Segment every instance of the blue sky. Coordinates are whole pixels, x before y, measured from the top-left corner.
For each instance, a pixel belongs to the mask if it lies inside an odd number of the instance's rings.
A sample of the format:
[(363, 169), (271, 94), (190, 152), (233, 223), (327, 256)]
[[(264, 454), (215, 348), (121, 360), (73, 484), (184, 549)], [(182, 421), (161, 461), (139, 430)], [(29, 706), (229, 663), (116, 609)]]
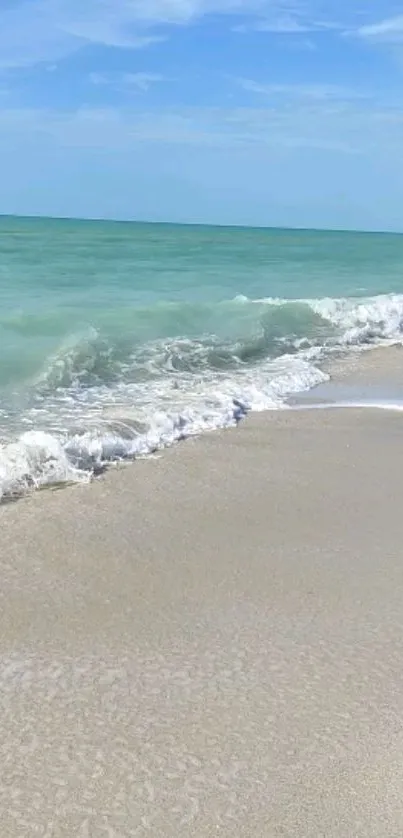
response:
[(0, 0), (0, 150), (1, 170), (0, 213), (129, 218), (174, 221), (403, 230), (403, 5), (387, 0), (171, 0)]

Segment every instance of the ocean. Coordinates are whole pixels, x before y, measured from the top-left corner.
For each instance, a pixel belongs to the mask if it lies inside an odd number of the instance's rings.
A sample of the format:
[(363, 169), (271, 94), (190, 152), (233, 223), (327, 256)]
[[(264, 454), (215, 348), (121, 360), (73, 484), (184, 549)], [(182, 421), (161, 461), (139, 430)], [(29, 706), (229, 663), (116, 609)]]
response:
[(88, 481), (109, 463), (145, 456), (194, 434), (235, 425), (250, 411), (285, 408), (289, 397), (327, 380), (326, 365), (333, 356), (403, 341), (403, 236), (396, 235), (63, 220), (2, 217), (0, 222), (0, 498), (15, 497), (31, 489), (77, 481)]

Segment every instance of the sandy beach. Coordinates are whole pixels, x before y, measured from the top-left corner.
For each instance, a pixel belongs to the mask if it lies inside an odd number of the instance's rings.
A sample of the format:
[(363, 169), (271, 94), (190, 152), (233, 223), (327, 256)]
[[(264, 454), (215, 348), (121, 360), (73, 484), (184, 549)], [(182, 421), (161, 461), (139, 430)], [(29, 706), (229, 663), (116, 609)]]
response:
[(387, 838), (403, 835), (403, 522), (403, 416), (395, 411), (339, 410), (280, 411), (251, 416), (236, 429), (192, 440), (156, 458), (113, 470), (91, 485), (38, 494), (0, 508), (2, 536), (0, 634), (0, 830), (3, 838), (126, 838), (130, 836), (254, 838), (277, 836)]

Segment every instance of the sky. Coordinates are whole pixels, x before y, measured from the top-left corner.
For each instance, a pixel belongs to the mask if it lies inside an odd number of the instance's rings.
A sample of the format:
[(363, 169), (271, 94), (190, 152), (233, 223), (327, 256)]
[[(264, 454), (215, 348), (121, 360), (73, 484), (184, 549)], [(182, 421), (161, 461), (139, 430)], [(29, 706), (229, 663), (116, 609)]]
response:
[(115, 218), (178, 222), (336, 228), (403, 230), (403, 5), (389, 0), (109, 0), (0, 0), (0, 213), (12, 214)]

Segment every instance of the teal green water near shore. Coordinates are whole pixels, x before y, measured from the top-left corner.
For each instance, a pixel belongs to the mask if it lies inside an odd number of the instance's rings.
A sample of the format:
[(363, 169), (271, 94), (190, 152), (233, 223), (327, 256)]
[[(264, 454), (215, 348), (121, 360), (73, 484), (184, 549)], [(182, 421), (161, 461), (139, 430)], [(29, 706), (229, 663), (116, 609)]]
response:
[(235, 424), (247, 411), (283, 406), (287, 396), (325, 380), (320, 364), (333, 353), (402, 340), (403, 314), (403, 235), (201, 227), (15, 218), (0, 218), (0, 496), (24, 491), (27, 486), (85, 479), (110, 460), (135, 458), (195, 432)]

